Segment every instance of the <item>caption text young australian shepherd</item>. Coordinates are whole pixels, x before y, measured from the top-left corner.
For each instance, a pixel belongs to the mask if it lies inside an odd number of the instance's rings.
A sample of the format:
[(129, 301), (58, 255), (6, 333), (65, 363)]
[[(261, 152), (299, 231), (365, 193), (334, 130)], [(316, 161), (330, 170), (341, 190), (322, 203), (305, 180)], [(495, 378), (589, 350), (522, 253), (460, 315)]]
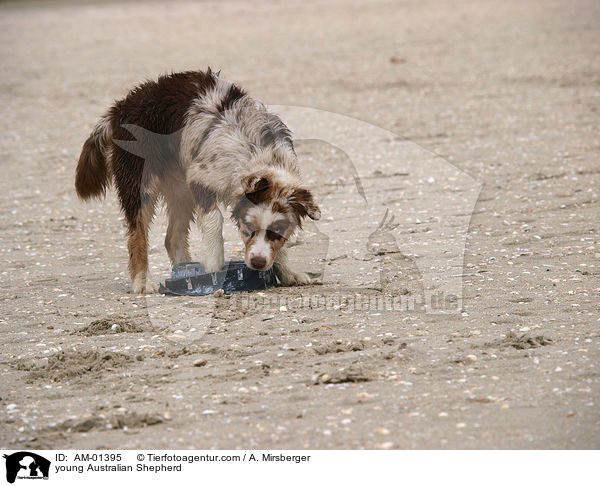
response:
[(282, 285), (307, 284), (310, 278), (289, 268), (284, 244), (300, 226), (303, 218), (319, 219), (320, 211), (310, 191), (302, 184), (290, 132), (278, 116), (267, 111), (263, 104), (252, 99), (239, 87), (221, 78), (209, 69), (205, 72), (184, 72), (164, 76), (136, 87), (123, 99), (115, 103), (98, 123), (84, 144), (76, 170), (76, 191), (82, 199), (104, 196), (109, 183), (114, 182), (128, 228), (129, 268), (134, 292), (152, 292), (157, 289), (148, 274), (148, 231), (159, 198), (163, 197), (167, 205), (168, 223), (165, 245), (172, 264), (190, 260), (188, 238), (190, 223), (196, 219), (202, 231), (202, 249), (200, 261), (208, 272), (219, 271), (225, 262), (222, 231), (223, 219), (219, 205), (229, 207), (245, 246), (245, 263), (255, 270), (266, 270), (273, 266)]

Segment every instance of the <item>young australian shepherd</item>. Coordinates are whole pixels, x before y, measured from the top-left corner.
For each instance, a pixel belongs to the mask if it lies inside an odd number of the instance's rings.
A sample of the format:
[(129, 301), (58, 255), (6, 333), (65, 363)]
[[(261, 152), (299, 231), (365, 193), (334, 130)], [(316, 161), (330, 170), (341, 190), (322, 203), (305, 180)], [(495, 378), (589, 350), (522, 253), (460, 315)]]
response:
[(129, 269), (135, 293), (152, 292), (157, 290), (148, 273), (148, 231), (158, 199), (163, 197), (167, 205), (168, 223), (165, 245), (172, 264), (190, 260), (188, 237), (190, 223), (196, 218), (202, 231), (202, 253), (200, 261), (208, 272), (218, 271), (225, 263), (222, 231), (223, 219), (219, 206), (229, 207), (244, 243), (246, 265), (256, 270), (266, 270), (273, 266), (282, 285), (309, 284), (309, 276), (289, 268), (284, 244), (301, 225), (303, 218), (319, 219), (320, 211), (310, 191), (303, 186), (289, 130), (280, 119), (234, 84), (221, 78), (209, 68), (207, 72), (184, 72), (164, 76), (136, 87), (123, 99), (115, 103), (98, 123), (83, 146), (76, 171), (75, 187), (80, 198), (103, 197), (110, 182), (114, 182), (128, 228)]

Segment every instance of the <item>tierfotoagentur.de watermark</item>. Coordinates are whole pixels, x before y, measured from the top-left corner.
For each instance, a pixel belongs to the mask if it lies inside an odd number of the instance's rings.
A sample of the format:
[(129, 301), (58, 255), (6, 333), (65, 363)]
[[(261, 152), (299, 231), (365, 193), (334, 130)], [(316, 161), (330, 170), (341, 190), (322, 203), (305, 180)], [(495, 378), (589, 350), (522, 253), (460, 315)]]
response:
[(288, 311), (305, 310), (315, 310), (338, 311), (349, 313), (364, 312), (398, 312), (421, 311), (428, 309), (453, 312), (457, 310), (459, 304), (457, 296), (440, 293), (423, 296), (401, 295), (397, 296), (389, 295), (357, 295), (321, 294), (317, 293), (309, 295), (267, 295), (263, 293), (247, 294), (235, 294), (231, 296), (231, 305), (241, 310), (250, 310), (267, 312), (271, 310), (284, 310)]

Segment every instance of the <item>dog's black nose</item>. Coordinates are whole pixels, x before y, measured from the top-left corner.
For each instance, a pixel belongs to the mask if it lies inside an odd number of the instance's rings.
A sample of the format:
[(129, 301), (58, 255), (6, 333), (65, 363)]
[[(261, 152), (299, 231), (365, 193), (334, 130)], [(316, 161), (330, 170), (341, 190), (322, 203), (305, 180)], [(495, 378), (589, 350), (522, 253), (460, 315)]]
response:
[(266, 258), (262, 257), (252, 257), (250, 261), (251, 266), (255, 269), (259, 270), (263, 269), (266, 265)]

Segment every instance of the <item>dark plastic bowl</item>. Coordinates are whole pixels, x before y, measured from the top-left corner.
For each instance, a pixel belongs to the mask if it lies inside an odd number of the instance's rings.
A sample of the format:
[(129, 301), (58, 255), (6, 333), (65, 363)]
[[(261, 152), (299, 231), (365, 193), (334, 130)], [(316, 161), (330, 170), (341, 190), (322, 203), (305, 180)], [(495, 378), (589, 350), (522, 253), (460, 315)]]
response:
[(218, 272), (206, 273), (203, 266), (196, 262), (187, 262), (175, 264), (172, 270), (172, 276), (159, 286), (159, 292), (170, 295), (186, 295), (197, 296), (213, 294), (216, 290), (223, 289), (226, 293), (233, 292), (263, 290), (275, 286), (277, 282), (273, 268), (266, 271), (258, 271), (251, 269), (242, 261), (230, 261), (225, 263), (224, 268)]

